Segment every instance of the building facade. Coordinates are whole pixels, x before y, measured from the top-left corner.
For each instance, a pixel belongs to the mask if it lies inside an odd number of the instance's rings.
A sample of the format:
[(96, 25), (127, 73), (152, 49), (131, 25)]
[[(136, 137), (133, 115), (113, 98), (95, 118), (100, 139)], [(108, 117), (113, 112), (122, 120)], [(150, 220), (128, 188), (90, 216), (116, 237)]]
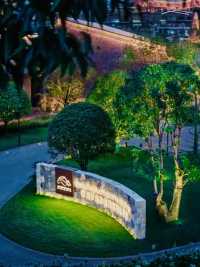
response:
[(200, 0), (135, 0), (135, 5), (139, 6), (145, 11), (149, 11), (166, 10), (184, 10), (196, 8), (200, 7)]

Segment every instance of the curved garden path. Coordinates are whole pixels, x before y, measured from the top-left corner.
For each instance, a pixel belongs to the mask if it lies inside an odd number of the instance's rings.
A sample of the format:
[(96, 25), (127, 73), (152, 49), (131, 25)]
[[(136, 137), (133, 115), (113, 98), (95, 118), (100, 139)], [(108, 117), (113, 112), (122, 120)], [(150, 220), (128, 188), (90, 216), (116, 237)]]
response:
[[(0, 208), (13, 196), (19, 191), (29, 182), (30, 178), (34, 171), (34, 164), (39, 161), (48, 161), (52, 158), (48, 152), (48, 148), (46, 143), (39, 144), (35, 144), (0, 152)], [(68, 262), (72, 266), (81, 263), (85, 266), (96, 266), (101, 263), (109, 263), (118, 262), (119, 260), (128, 261), (140, 257), (146, 260), (151, 260), (165, 254), (166, 250), (157, 252), (119, 258), (99, 259), (101, 258), (80, 258), (55, 256), (39, 252), (25, 248), (15, 243), (0, 235), (0, 265), (7, 266), (17, 266), (31, 266), (27, 264), (50, 264), (56, 262)], [(167, 250), (168, 252), (185, 253), (199, 249), (200, 249), (200, 243), (195, 244), (191, 244), (181, 247)]]
[(1, 152), (0, 153), (0, 207), (5, 204), (9, 198), (16, 194), (25, 184), (29, 182), (30, 177), (34, 172), (34, 163), (41, 161), (49, 161), (50, 157), (48, 150), (47, 144), (43, 143), (36, 144), (30, 145), (16, 148)]

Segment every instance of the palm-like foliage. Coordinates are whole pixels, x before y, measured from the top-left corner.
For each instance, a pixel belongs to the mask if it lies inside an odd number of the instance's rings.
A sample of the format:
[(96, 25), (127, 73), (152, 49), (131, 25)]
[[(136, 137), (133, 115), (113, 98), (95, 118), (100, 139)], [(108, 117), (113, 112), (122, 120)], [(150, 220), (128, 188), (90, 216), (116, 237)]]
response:
[[(84, 75), (87, 71), (88, 59), (87, 55), (91, 47), (90, 42), (90, 38), (84, 33), (81, 41), (67, 31), (65, 21), (67, 17), (74, 17), (76, 20), (80, 15), (84, 16), (87, 21), (95, 20), (102, 24), (106, 18), (107, 10), (107, 0), (28, 0), (1, 0), (0, 5), (0, 89), (4, 88), (9, 78), (13, 79), (18, 87), (21, 88), (24, 75), (27, 74), (33, 79), (40, 79), (41, 81), (59, 66), (63, 75), (67, 71), (72, 72), (78, 65)], [(58, 18), (62, 22), (58, 26)]]

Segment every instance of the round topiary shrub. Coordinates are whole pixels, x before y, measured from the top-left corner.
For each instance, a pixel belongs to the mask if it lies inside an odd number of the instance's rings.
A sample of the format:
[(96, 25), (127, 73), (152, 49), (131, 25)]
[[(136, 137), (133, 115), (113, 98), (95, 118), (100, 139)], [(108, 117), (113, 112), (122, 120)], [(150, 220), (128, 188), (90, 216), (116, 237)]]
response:
[(93, 104), (85, 103), (77, 103), (65, 107), (53, 120), (49, 127), (48, 142), (49, 146), (56, 149), (60, 152), (68, 153), (74, 160), (78, 162), (82, 170), (86, 170), (89, 160), (103, 153), (113, 152), (115, 148), (115, 131), (110, 119), (108, 115), (99, 107)]

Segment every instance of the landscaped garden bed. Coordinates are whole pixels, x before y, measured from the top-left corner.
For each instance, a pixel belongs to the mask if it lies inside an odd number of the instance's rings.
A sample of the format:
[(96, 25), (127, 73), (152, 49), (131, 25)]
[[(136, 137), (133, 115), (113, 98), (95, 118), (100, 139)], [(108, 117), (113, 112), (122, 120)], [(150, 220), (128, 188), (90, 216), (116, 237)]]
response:
[(71, 256), (113, 256), (131, 254), (135, 241), (131, 236), (122, 226), (109, 216), (92, 208), (69, 201), (57, 200), (46, 197), (39, 196), (35, 196), (35, 189), (32, 183), (30, 184), (5, 205), (1, 211), (0, 220), (0, 228), (2, 233), (11, 239), (27, 247), (45, 252), (62, 255), (67, 253)]
[[(0, 231), (9, 238), (23, 245), (42, 251), (57, 254), (62, 254), (66, 253), (72, 256), (98, 256), (102, 257), (113, 256), (121, 256), (156, 250), (178, 246), (199, 240), (200, 236), (199, 219), (200, 221), (200, 208), (196, 200), (200, 189), (199, 183), (189, 184), (185, 189), (181, 209), (180, 220), (175, 223), (167, 224), (159, 219), (155, 211), (154, 200), (152, 189), (152, 174), (145, 158), (141, 161), (138, 169), (131, 155), (130, 150), (122, 149), (113, 155), (105, 155), (95, 160), (89, 162), (88, 170), (99, 174), (120, 182), (135, 191), (147, 200), (147, 235), (145, 240), (134, 240), (123, 227), (105, 214), (88, 207), (63, 200), (57, 200), (46, 197), (35, 195), (35, 189), (33, 183), (31, 184), (18, 194), (5, 205), (0, 212)], [(170, 198), (170, 189), (173, 182), (169, 179), (165, 184), (167, 188), (166, 193), (166, 198)], [(67, 159), (59, 163), (65, 164), (69, 166), (78, 167), (74, 161)], [(168, 176), (172, 175), (172, 166), (170, 161), (168, 161), (167, 172)]]

